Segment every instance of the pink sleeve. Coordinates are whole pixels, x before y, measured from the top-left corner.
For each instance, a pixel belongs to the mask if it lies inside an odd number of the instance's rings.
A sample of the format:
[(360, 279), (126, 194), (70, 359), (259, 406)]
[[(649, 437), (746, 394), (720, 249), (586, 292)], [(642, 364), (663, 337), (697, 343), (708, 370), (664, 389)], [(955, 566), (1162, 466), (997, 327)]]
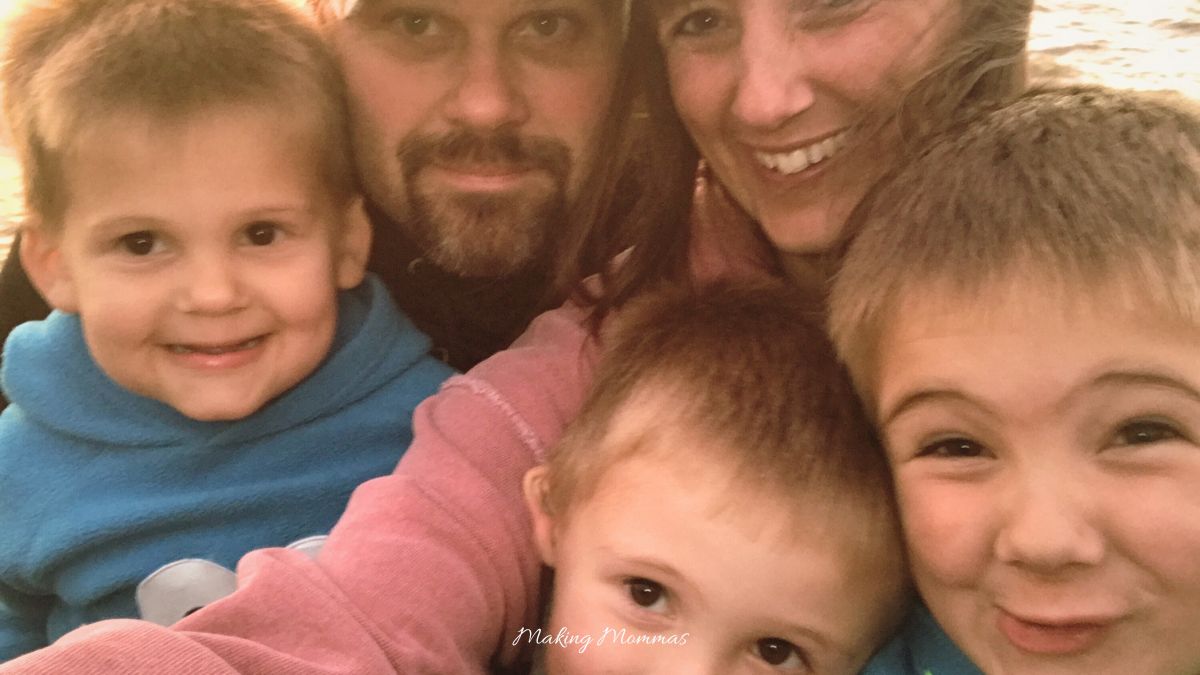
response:
[(134, 620), (107, 621), (81, 628), (46, 648), (0, 667), (0, 673), (175, 673), (191, 675), (238, 673), (484, 673), (491, 665), (511, 663), (519, 650), (513, 644), (521, 626), (536, 626), (541, 568), (521, 494), (522, 475), (540, 460), (578, 410), (592, 376), (596, 347), (583, 325), (583, 311), (568, 307), (542, 314), (512, 347), (449, 382), (415, 411), (413, 443), (394, 473), (360, 485), (315, 563), (299, 552), (270, 549), (249, 554), (239, 563), (239, 590), (167, 629)]

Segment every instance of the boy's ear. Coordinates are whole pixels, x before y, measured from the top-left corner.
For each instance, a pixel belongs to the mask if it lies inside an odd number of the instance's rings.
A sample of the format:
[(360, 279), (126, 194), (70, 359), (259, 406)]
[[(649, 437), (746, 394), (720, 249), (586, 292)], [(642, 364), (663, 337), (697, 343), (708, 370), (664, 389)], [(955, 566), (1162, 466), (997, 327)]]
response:
[(35, 224), (30, 227), (28, 223), (21, 229), (18, 253), (22, 265), (31, 282), (50, 306), (65, 312), (78, 312), (78, 304), (74, 281), (67, 266), (64, 262), (61, 250), (61, 236), (45, 232), (43, 228)]
[(523, 485), (524, 498), (533, 524), (534, 541), (542, 561), (547, 565), (553, 567), (555, 563), (555, 521), (546, 509), (547, 477), (547, 466), (543, 464), (529, 470), (524, 476)]
[(372, 238), (371, 224), (366, 214), (361, 197), (355, 197), (350, 201), (343, 215), (340, 231), (335, 242), (335, 279), (338, 288), (344, 290), (354, 288), (362, 282), (369, 257)]

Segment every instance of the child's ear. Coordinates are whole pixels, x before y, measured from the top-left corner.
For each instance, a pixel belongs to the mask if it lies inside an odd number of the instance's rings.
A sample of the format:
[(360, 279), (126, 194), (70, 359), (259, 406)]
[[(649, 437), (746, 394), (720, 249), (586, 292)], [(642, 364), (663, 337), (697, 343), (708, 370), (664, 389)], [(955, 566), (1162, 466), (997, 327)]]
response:
[(543, 562), (550, 567), (555, 565), (555, 521), (546, 509), (547, 479), (547, 466), (543, 464), (529, 470), (524, 476), (523, 485), (524, 498), (533, 524), (534, 541)]
[(372, 238), (371, 224), (366, 214), (361, 196), (351, 199), (344, 212), (340, 230), (335, 242), (335, 279), (338, 288), (344, 290), (356, 287), (362, 282), (369, 257)]
[(19, 257), (29, 279), (50, 306), (65, 312), (78, 312), (78, 306), (74, 281), (67, 266), (64, 262), (61, 250), (61, 235), (46, 232), (40, 225), (27, 223), (20, 231)]

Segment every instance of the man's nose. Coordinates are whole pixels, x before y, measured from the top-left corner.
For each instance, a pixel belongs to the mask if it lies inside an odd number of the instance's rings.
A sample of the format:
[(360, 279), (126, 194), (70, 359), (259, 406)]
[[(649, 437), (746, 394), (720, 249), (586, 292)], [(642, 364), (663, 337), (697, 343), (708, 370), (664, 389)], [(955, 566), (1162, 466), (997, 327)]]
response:
[(529, 114), (528, 103), (524, 94), (519, 64), (506, 53), (505, 47), (499, 40), (491, 39), (469, 45), (462, 57), (460, 80), (447, 103), (446, 114), (451, 121), (468, 128), (486, 132), (509, 126), (518, 126), (527, 121)]

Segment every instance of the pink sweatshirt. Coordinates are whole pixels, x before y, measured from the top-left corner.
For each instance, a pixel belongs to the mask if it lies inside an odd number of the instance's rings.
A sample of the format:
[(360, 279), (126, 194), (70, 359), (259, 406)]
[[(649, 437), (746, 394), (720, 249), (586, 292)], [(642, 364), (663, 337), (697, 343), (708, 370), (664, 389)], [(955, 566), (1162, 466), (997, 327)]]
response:
[[(240, 673), (367, 674), (399, 672), (408, 675), (488, 672), (490, 666), (511, 664), (517, 655), (516, 637), (520, 628), (537, 626), (541, 569), (520, 487), (525, 472), (541, 461), (579, 409), (591, 380), (599, 346), (585, 326), (586, 311), (570, 305), (539, 316), (512, 347), (445, 383), (439, 393), (418, 406), (414, 416), (414, 441), (393, 474), (360, 485), (315, 561), (296, 551), (269, 549), (248, 553), (238, 565), (238, 590), (169, 628), (134, 620), (110, 620), (79, 628), (49, 647), (0, 666), (0, 673), (196, 675)], [(696, 276), (760, 276), (765, 260), (750, 225), (708, 188), (702, 175), (698, 180), (691, 258)]]

